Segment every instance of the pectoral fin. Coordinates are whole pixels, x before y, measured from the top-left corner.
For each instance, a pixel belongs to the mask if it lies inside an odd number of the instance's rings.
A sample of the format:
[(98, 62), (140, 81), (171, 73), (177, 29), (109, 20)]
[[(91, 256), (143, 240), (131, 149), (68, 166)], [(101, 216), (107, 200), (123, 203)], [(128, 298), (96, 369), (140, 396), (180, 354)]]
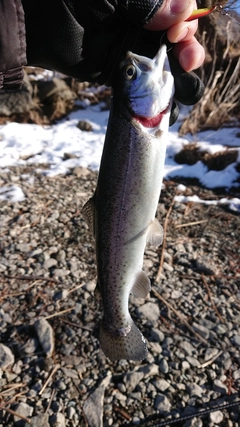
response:
[(135, 282), (131, 291), (131, 292), (135, 297), (142, 298), (146, 298), (151, 289), (151, 286), (149, 278), (148, 278), (144, 272), (145, 271), (141, 271), (137, 274)]
[(83, 207), (82, 210), (82, 214), (89, 227), (94, 236), (95, 234), (95, 210), (94, 199), (93, 197), (89, 199)]
[(162, 227), (156, 218), (150, 223), (150, 224), (148, 228), (147, 237), (147, 242), (153, 245), (154, 245), (158, 246), (162, 244), (163, 238), (163, 229)]

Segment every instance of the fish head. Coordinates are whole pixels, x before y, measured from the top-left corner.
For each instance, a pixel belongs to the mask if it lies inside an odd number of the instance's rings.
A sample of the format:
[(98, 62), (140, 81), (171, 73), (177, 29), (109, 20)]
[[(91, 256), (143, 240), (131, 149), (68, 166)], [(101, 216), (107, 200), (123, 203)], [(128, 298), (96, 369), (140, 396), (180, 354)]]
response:
[(152, 59), (129, 52), (127, 54), (125, 60), (121, 63), (122, 83), (123, 87), (122, 87), (128, 109), (133, 117), (141, 117), (147, 119), (153, 119), (161, 114), (161, 113), (170, 112), (174, 91), (174, 80), (171, 72), (167, 54), (166, 46), (162, 45), (154, 58)]

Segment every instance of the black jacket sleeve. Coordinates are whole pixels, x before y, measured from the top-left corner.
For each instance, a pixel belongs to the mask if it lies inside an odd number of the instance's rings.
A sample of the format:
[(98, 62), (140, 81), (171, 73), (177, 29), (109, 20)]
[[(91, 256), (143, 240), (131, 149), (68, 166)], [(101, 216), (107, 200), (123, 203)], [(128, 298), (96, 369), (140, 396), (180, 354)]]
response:
[(26, 53), (25, 26), (24, 13), (21, 0), (0, 0), (0, 90), (3, 86), (8, 89), (12, 89), (19, 88), (21, 85), (23, 77), (23, 66), (27, 64)]

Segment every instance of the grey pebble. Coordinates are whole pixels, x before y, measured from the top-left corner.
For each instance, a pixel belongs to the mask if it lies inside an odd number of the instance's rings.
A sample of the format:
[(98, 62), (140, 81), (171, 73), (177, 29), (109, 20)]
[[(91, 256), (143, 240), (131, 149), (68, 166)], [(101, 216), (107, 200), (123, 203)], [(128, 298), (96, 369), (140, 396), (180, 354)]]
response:
[(179, 344), (181, 348), (185, 351), (187, 355), (192, 356), (192, 355), (195, 350), (193, 346), (187, 341), (181, 341), (180, 344)]
[(138, 372), (143, 372), (144, 378), (146, 378), (158, 375), (159, 373), (159, 366), (156, 364), (152, 363), (152, 364), (141, 366), (138, 370)]
[(142, 379), (144, 377), (144, 373), (142, 372), (131, 372), (133, 373), (128, 373), (123, 376), (123, 383), (125, 384), (127, 392), (132, 392)]
[(211, 422), (218, 425), (219, 424), (223, 421), (223, 415), (222, 411), (218, 410), (219, 411), (212, 412), (209, 414), (209, 418)]
[(159, 366), (160, 371), (164, 374), (168, 373), (169, 369), (169, 367), (168, 363), (166, 359), (162, 358), (160, 361)]
[(50, 425), (48, 421), (48, 415), (46, 414), (39, 414), (39, 415), (32, 417), (31, 418), (30, 423), (26, 423), (25, 422), (24, 427), (50, 427)]
[(213, 382), (213, 390), (224, 395), (227, 394), (228, 390), (227, 386), (220, 381), (219, 379), (215, 379)]
[(5, 346), (4, 344), (0, 344), (0, 368), (4, 369), (13, 364), (15, 360), (14, 356), (12, 352), (9, 347)]
[(204, 360), (207, 361), (212, 359), (217, 354), (219, 350), (218, 349), (209, 347), (209, 348), (206, 349), (204, 356)]
[(231, 340), (233, 344), (234, 345), (238, 347), (240, 347), (240, 335), (234, 335)]
[(190, 356), (186, 356), (186, 358), (189, 363), (192, 367), (198, 367), (200, 364), (198, 360), (194, 357)]
[(214, 330), (218, 335), (222, 335), (228, 332), (228, 328), (226, 324), (219, 324), (215, 326)]
[(204, 326), (200, 324), (197, 324), (195, 321), (194, 323), (193, 321), (192, 326), (196, 332), (200, 335), (205, 339), (207, 340), (209, 337), (209, 330)]
[(65, 427), (66, 425), (66, 420), (64, 414), (60, 412), (57, 412), (59, 413), (53, 415), (51, 418), (51, 427)]
[(76, 411), (74, 407), (73, 406), (69, 406), (67, 409), (67, 415), (68, 419), (69, 419), (71, 420), (74, 416), (76, 413)]
[(165, 395), (161, 394), (157, 394), (156, 399), (155, 397), (154, 408), (157, 410), (162, 414), (162, 413), (169, 412), (171, 407), (171, 404), (169, 400)]
[(164, 341), (165, 337), (164, 333), (160, 330), (155, 328), (152, 328), (151, 331), (151, 336), (154, 341), (159, 342), (160, 342), (160, 343)]
[(169, 382), (164, 379), (161, 378), (154, 381), (154, 385), (156, 388), (158, 390), (163, 392), (169, 388), (170, 386)]
[(197, 397), (201, 397), (203, 393), (203, 389), (199, 385), (195, 383), (192, 383), (187, 385), (187, 392), (188, 392), (190, 397), (197, 396)]
[(47, 320), (43, 318), (39, 318), (41, 319), (36, 320), (34, 324), (34, 327), (40, 344), (47, 357), (51, 357), (52, 354), (54, 349), (54, 337), (53, 330), (51, 326)]
[(202, 422), (201, 418), (199, 418), (195, 417), (191, 419), (186, 421), (183, 425), (183, 427), (201, 427), (203, 426), (203, 422)]
[(47, 270), (51, 268), (56, 266), (58, 263), (58, 261), (54, 258), (48, 258), (50, 259), (46, 259), (44, 262), (43, 266), (45, 270)]
[(154, 323), (153, 324), (159, 320), (160, 312), (158, 305), (156, 303), (148, 302), (137, 308), (136, 310), (138, 315), (142, 318), (146, 319), (152, 323)]
[(104, 394), (105, 386), (101, 385), (92, 393), (89, 396), (86, 400), (83, 405), (83, 411), (87, 420), (88, 424), (89, 427), (102, 427), (103, 423), (103, 408)]
[[(22, 416), (26, 417), (27, 418), (31, 417), (31, 416), (33, 412), (33, 406), (31, 406), (24, 402), (20, 402), (20, 403), (14, 406), (14, 411)], [(14, 421), (19, 423), (19, 417), (16, 415), (14, 415)], [(21, 422), (22, 425), (24, 425), (24, 422)]]

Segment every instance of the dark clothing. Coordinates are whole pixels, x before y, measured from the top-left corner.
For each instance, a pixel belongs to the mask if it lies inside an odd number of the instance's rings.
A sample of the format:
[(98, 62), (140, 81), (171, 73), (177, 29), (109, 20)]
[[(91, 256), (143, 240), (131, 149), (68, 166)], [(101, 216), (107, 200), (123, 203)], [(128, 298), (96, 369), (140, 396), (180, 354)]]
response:
[[(14, 89), (20, 87), (23, 75), (22, 66), (27, 65), (38, 66), (59, 71), (78, 80), (111, 85), (113, 84), (115, 67), (127, 50), (131, 50), (135, 53), (152, 57), (156, 54), (164, 36), (161, 32), (148, 31), (142, 28), (154, 15), (164, 0), (40, 0), (0, 0), (0, 87)], [(194, 104), (201, 98), (203, 91), (202, 83), (194, 73), (187, 73), (182, 70), (177, 61), (169, 51), (169, 57), (176, 87), (175, 98), (185, 104)]]

